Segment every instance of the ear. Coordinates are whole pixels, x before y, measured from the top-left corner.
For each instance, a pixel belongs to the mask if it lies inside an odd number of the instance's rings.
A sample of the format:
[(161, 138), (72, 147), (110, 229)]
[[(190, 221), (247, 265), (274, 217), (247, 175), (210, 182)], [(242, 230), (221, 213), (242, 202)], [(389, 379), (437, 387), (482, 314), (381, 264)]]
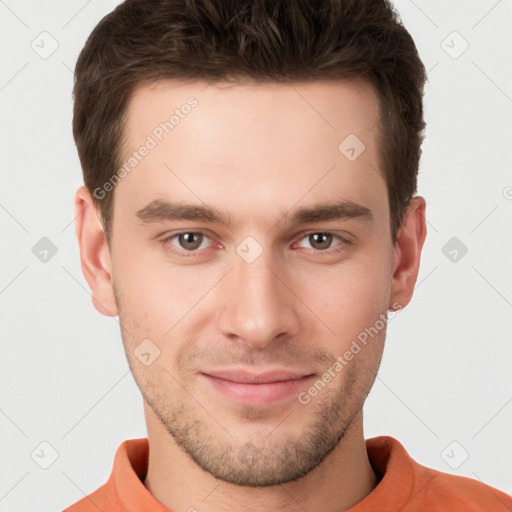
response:
[(427, 233), (425, 217), (426, 203), (423, 197), (416, 196), (412, 198), (397, 234), (397, 238), (394, 249), (394, 258), (390, 302), (389, 308), (396, 310), (403, 308), (409, 303), (412, 297), (419, 270), (421, 252)]
[(95, 308), (101, 313), (107, 316), (117, 316), (118, 312), (114, 294), (112, 279), (112, 264), (109, 250), (100, 216), (89, 191), (86, 187), (80, 187), (76, 192), (74, 201), (75, 213), (75, 229), (79, 245), (82, 272), (92, 292), (92, 301)]

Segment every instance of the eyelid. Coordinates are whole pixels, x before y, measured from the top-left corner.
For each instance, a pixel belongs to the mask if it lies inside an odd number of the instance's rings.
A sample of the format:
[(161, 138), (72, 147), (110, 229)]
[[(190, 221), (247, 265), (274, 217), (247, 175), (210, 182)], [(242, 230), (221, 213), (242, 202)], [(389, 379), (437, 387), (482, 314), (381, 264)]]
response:
[(350, 245), (352, 242), (349, 236), (339, 234), (337, 231), (333, 231), (317, 229), (318, 230), (311, 230), (300, 234), (300, 236), (297, 243), (301, 241), (307, 237), (314, 234), (322, 234), (331, 235), (335, 238), (338, 238), (341, 242), (336, 245), (325, 250), (321, 250), (309, 249), (312, 251), (319, 254), (324, 253), (328, 254), (334, 252), (337, 250), (341, 250), (348, 245)]
[(187, 251), (184, 249), (180, 249), (172, 244), (171, 240), (180, 235), (185, 234), (198, 234), (202, 235), (207, 238), (212, 242), (210, 246), (216, 243), (205, 231), (199, 230), (187, 229), (189, 230), (184, 230), (165, 235), (162, 241), (164, 244), (168, 244), (172, 246), (171, 252), (175, 254), (183, 255), (188, 256), (193, 256), (205, 251), (211, 247), (209, 247), (192, 251)]
[[(204, 231), (200, 229), (196, 230), (188, 229), (166, 235), (163, 239), (163, 243), (168, 243), (174, 248), (170, 250), (173, 254), (183, 255), (189, 257), (197, 255), (209, 249), (215, 243), (220, 244)], [(294, 245), (300, 242), (307, 237), (314, 234), (327, 234), (339, 239), (340, 243), (324, 250), (306, 249), (317, 254), (331, 254), (344, 249), (352, 243), (351, 236), (347, 233), (342, 235), (335, 231), (317, 229), (299, 233), (296, 237), (297, 240)], [(182, 234), (200, 234), (209, 239), (212, 243), (210, 247), (188, 251), (184, 249), (180, 249), (171, 244), (171, 240)]]

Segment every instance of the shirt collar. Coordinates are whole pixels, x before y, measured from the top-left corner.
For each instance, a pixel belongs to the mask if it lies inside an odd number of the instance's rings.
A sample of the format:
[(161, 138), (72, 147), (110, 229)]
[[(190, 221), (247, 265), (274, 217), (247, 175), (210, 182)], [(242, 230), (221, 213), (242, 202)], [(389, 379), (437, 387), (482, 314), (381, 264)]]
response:
[[(413, 492), (414, 482), (414, 462), (401, 444), (395, 439), (389, 436), (380, 436), (366, 440), (366, 448), (370, 462), (379, 479), (378, 484), (369, 495), (357, 504), (350, 508), (347, 512), (363, 512), (377, 509), (382, 510), (391, 509), (399, 505), (405, 505)], [(113, 469), (108, 484), (117, 500), (123, 505), (125, 512), (172, 512), (155, 499), (143, 484), (147, 472), (149, 459), (149, 442), (147, 438), (125, 440), (116, 451)]]

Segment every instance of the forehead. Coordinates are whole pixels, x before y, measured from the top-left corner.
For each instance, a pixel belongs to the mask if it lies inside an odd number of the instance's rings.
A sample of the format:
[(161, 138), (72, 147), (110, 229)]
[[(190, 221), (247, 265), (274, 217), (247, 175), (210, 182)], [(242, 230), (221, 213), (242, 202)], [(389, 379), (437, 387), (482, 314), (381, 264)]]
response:
[(372, 86), (366, 82), (324, 81), (293, 83), (213, 83), (190, 81), (166, 80), (145, 85), (136, 90), (127, 108), (125, 136), (121, 157), (122, 163), (126, 163), (132, 154), (145, 145), (151, 147), (116, 188), (116, 194), (123, 193), (139, 206), (156, 199), (168, 197), (205, 202), (218, 208), (230, 206), (263, 213), (265, 206), (290, 204), (300, 201), (315, 203), (322, 199), (348, 199), (359, 203), (380, 201), (380, 207), (385, 208), (387, 193), (380, 169), (377, 141), (380, 127), (378, 98)]
[[(366, 129), (372, 129), (379, 123), (379, 101), (374, 88), (369, 82), (361, 80), (325, 80), (302, 82), (277, 83), (243, 82), (238, 83), (171, 80), (162, 80), (140, 86), (133, 93), (127, 107), (127, 136), (136, 136), (141, 129), (147, 132), (154, 126), (155, 118), (165, 122), (176, 111), (183, 107), (193, 97), (200, 109), (193, 108), (194, 113), (201, 112), (202, 123), (210, 126), (223, 124), (226, 131), (225, 121), (229, 119), (236, 123), (245, 118), (248, 130), (255, 135), (258, 128), (270, 125), (274, 127), (285, 126), (289, 129), (296, 123), (302, 129), (304, 123), (309, 123), (309, 135), (331, 131), (341, 135), (348, 130), (357, 131), (362, 138), (366, 137)], [(244, 130), (240, 135), (248, 133)]]

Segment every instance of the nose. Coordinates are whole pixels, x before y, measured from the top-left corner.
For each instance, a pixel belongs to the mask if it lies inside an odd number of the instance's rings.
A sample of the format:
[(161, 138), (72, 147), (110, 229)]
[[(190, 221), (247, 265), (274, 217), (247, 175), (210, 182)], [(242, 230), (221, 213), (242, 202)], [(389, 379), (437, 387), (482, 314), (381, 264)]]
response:
[(298, 308), (300, 301), (294, 293), (290, 275), (283, 266), (277, 264), (270, 251), (264, 250), (256, 260), (249, 263), (235, 253), (233, 259), (233, 267), (222, 286), (221, 293), (225, 296), (221, 302), (222, 310), (219, 316), (220, 330), (227, 337), (244, 343), (255, 349), (263, 349), (278, 337), (285, 339), (297, 335), (300, 328), (300, 318)]

